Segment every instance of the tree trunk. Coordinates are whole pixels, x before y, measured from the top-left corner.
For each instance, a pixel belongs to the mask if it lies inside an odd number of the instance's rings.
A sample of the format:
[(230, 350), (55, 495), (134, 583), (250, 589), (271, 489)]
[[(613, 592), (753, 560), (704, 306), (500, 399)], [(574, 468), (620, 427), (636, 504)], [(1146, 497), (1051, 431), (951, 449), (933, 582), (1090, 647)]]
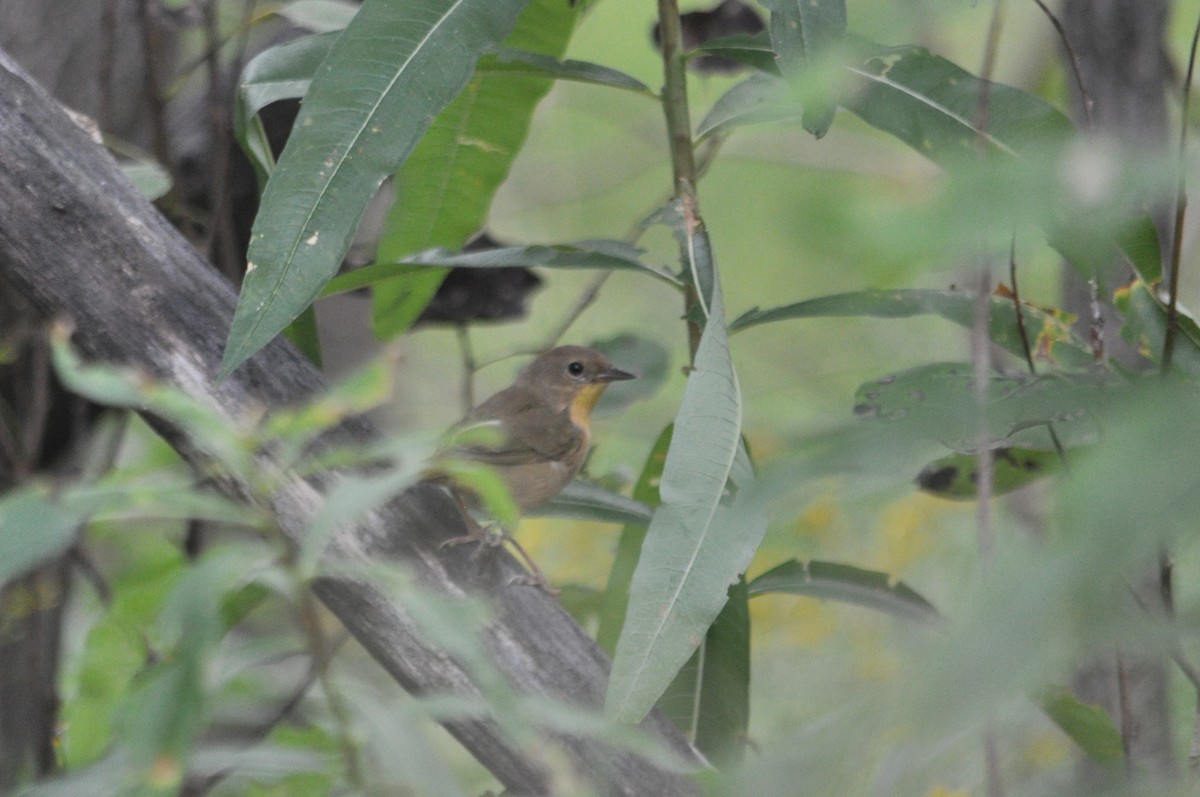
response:
[[(1083, 91), (1073, 85), (1076, 122), (1095, 136), (1112, 139), (1125, 149), (1152, 153), (1165, 153), (1168, 142), (1166, 92), (1173, 72), (1163, 42), (1168, 10), (1168, 0), (1066, 0), (1062, 9), (1064, 30), (1082, 75)], [(1098, 657), (1080, 668), (1075, 675), (1075, 689), (1082, 701), (1103, 705), (1123, 731), (1129, 768), (1156, 774), (1169, 773), (1173, 767), (1170, 719), (1167, 695), (1167, 663), (1162, 656), (1145, 656), (1129, 649)], [(1129, 281), (1133, 274), (1124, 262), (1115, 262), (1100, 277), (1099, 309), (1104, 320), (1102, 330), (1106, 351), (1129, 367), (1144, 368), (1147, 364), (1119, 335), (1120, 323), (1109, 301), (1113, 290)], [(1083, 325), (1091, 324), (1092, 305), (1089, 287), (1075, 270), (1068, 268), (1064, 281), (1064, 307), (1078, 314)], [(1155, 611), (1163, 610), (1163, 600), (1159, 573), (1146, 574), (1138, 591), (1143, 604)], [(1168, 208), (1148, 208), (1157, 225), (1164, 253), (1171, 236), (1171, 215)], [(1085, 763), (1084, 780), (1094, 785), (1104, 782), (1112, 773)], [(1085, 113), (1084, 102), (1090, 103), (1089, 113)]]

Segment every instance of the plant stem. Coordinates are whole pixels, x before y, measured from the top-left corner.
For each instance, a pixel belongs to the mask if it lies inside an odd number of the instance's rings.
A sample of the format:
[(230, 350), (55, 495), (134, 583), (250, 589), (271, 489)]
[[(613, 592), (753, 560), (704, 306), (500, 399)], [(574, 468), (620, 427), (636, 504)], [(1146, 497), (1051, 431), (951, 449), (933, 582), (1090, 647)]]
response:
[(1178, 157), (1179, 167), (1170, 258), (1167, 322), (1162, 357), (1162, 370), (1164, 374), (1170, 370), (1178, 327), (1177, 301), (1184, 221), (1187, 207), (1185, 169), (1187, 132), (1189, 128), (1191, 88), (1200, 37), (1200, 21), (1198, 21), (1193, 34), (1186, 76), (1184, 83)]
[[(689, 216), (700, 219), (696, 194), (696, 166), (693, 148), (688, 104), (685, 65), (682, 55), (682, 38), (680, 18), (677, 0), (658, 0), (659, 17), (664, 74), (664, 82), (661, 99), (665, 117), (672, 168), (674, 197), (689, 209)], [(696, 286), (692, 284), (686, 288), (684, 301), (690, 353), (693, 359), (699, 344), (703, 326), (691, 316), (691, 309), (697, 302), (698, 296)]]

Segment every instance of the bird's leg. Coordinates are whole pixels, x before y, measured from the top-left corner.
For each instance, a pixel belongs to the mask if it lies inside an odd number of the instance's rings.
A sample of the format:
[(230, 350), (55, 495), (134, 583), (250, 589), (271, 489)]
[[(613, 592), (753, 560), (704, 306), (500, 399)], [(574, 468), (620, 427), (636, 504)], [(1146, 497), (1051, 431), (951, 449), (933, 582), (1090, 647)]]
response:
[(455, 491), (454, 496), (461, 514), (470, 531), (466, 534), (443, 540), (439, 545), (439, 549), (464, 544), (473, 543), (483, 547), (497, 547), (507, 543), (531, 572), (525, 575), (515, 576), (509, 581), (510, 585), (521, 584), (539, 587), (552, 596), (559, 597), (560, 591), (551, 586), (544, 573), (518, 541), (497, 524), (480, 525), (470, 513), (460, 495)]

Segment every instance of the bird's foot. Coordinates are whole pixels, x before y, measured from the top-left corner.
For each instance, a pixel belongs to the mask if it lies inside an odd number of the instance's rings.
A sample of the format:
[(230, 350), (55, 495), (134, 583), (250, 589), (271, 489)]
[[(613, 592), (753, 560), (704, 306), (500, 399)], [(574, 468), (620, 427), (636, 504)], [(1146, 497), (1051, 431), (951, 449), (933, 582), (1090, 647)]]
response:
[(477, 544), (477, 552), (489, 548), (495, 548), (508, 544), (512, 550), (531, 572), (526, 574), (514, 576), (508, 581), (508, 585), (518, 585), (537, 586), (553, 597), (557, 597), (562, 593), (551, 585), (543, 572), (516, 539), (496, 525), (477, 526), (468, 534), (450, 538), (441, 542), (438, 547), (441, 549), (466, 544)]

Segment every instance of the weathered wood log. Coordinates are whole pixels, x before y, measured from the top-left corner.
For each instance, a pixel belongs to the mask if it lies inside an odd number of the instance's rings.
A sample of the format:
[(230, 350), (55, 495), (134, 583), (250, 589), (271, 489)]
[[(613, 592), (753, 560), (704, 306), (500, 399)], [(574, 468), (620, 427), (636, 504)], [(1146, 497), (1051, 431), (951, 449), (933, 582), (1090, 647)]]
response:
[[(302, 401), (324, 386), (319, 373), (287, 342), (274, 342), (219, 386), (213, 382), (236, 299), (234, 290), (130, 184), (112, 161), (7, 55), (0, 54), (0, 276), (47, 317), (68, 316), (75, 322), (75, 344), (90, 358), (133, 366), (208, 403), (233, 420), (256, 407), (276, 407)], [(436, 487), (420, 484), (381, 509), (371, 512), (335, 541), (333, 553), (351, 563), (378, 563), (386, 556), (403, 563), (428, 588), (448, 596), (481, 595), (492, 605), (495, 620), (480, 632), (496, 666), (519, 692), (594, 708), (602, 704), (608, 668), (605, 656), (560, 606), (541, 590), (509, 586), (512, 577), (524, 571), (503, 551), (479, 559), (466, 550), (438, 550), (438, 542), (466, 531), (452, 500)], [(327, 576), (314, 585), (316, 593), (397, 682), (415, 693), (480, 694), (466, 667), (422, 637), (400, 604), (363, 579)], [(696, 790), (688, 777), (594, 739), (547, 733), (576, 771), (605, 795), (685, 795)], [(445, 725), (512, 793), (537, 794), (548, 791), (545, 768), (486, 720), (457, 720)], [(331, 473), (307, 478), (291, 477), (269, 502), (283, 532), (297, 539), (339, 476)], [(655, 713), (642, 726), (687, 760), (697, 762), (697, 753), (666, 719)], [(336, 431), (340, 443), (369, 439), (377, 433), (365, 422), (351, 421)], [(151, 419), (186, 460), (201, 456), (177, 430)], [(245, 493), (244, 486), (227, 479), (219, 487), (234, 496)], [(262, 467), (279, 469), (265, 452)]]

